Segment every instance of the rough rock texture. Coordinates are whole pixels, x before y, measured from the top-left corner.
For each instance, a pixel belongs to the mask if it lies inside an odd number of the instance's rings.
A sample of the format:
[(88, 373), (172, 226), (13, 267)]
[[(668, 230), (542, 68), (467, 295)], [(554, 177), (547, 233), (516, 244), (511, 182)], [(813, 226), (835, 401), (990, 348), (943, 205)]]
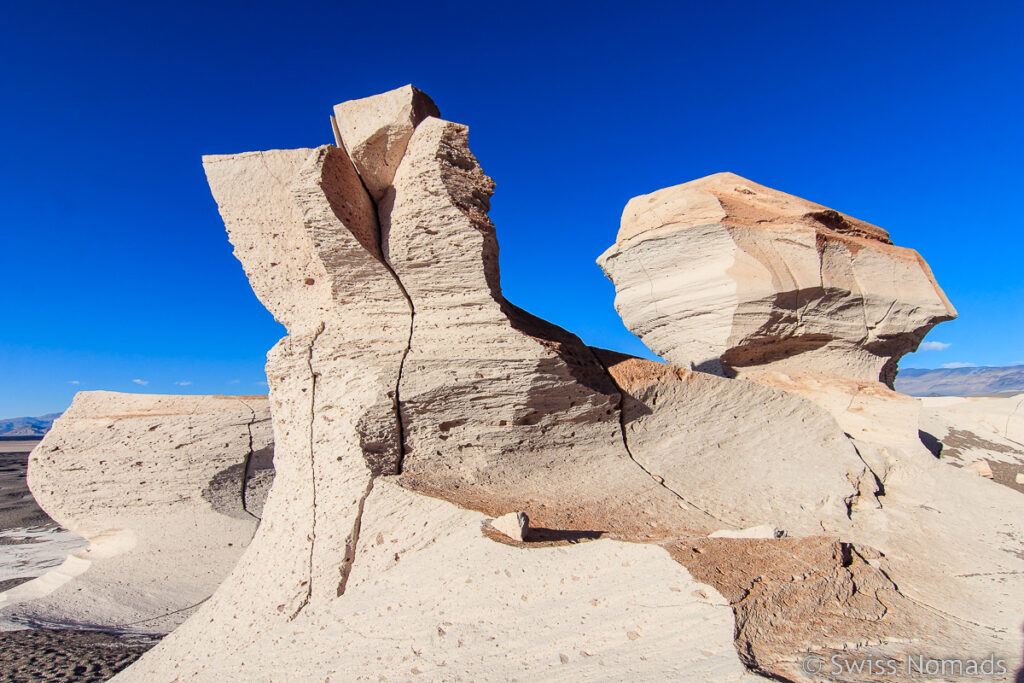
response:
[(410, 332), (411, 310), (402, 289), (380, 256), (376, 210), (344, 151), (335, 147), (204, 157), (204, 166), (236, 252), (258, 297), (290, 333), (268, 353), (267, 371), (274, 426), (276, 479), (264, 509), (265, 518), (250, 548), (219, 592), (174, 636), (191, 640), (190, 655), (196, 662), (206, 661), (256, 633), (295, 619), (308, 605), (335, 598), (344, 591), (360, 529), (362, 507), (376, 473), (397, 471), (401, 455), (401, 427), (395, 412), (396, 388)]
[(340, 141), (339, 146), (343, 145), (372, 198), (378, 202), (390, 186), (415, 128), (427, 117), (440, 117), (440, 112), (430, 97), (410, 84), (400, 88), (370, 97), (344, 102), (335, 106), (335, 120)]
[(660, 478), (688, 504), (708, 513), (722, 525), (735, 531), (767, 524), (794, 534), (820, 534), (823, 521), (834, 531), (845, 525), (853, 505), (876, 505), (874, 477), (830, 414), (805, 399), (743, 380), (732, 380), (598, 349), (598, 354), (624, 393), (622, 417), (630, 452), (643, 467)]
[(626, 396), (623, 411), (627, 441), (638, 462), (650, 464), (668, 485), (735, 525), (764, 523), (797, 538), (749, 539), (751, 529), (715, 532), (707, 540), (668, 541), (664, 546), (698, 578), (711, 584), (733, 604), (737, 619), (736, 648), (748, 666), (767, 674), (801, 680), (799, 663), (805, 653), (845, 652), (848, 657), (898, 657), (920, 652), (993, 651), (1014, 660), (1020, 650), (1020, 618), (1005, 602), (1024, 593), (1024, 562), (1012, 546), (1024, 539), (1024, 524), (1008, 512), (1019, 508), (1010, 494), (988, 490), (980, 478), (940, 466), (916, 437), (917, 401), (892, 392), (878, 383), (841, 383), (833, 377), (814, 383), (773, 372), (771, 388), (600, 351)]
[[(762, 521), (807, 536), (814, 521), (847, 559), (831, 570), (825, 553), (813, 551), (814, 576), (832, 576), (824, 585), (871, 586), (885, 607), (806, 584), (799, 589), (770, 582), (736, 603), (736, 574), (718, 568), (710, 574), (693, 561), (716, 553), (699, 545), (690, 553), (672, 545), (674, 556), (729, 597), (737, 614), (737, 648), (749, 665), (774, 675), (800, 678), (793, 652), (838, 649), (888, 656), (900, 642), (905, 652), (996, 651), (1016, 662), (1021, 650), (1021, 618), (1005, 605), (1024, 594), (1024, 563), (1018, 549), (1024, 538), (1020, 503), (1009, 492), (973, 473), (945, 467), (924, 447), (918, 431), (920, 402), (889, 390), (899, 356), (915, 347), (928, 329), (954, 313), (916, 252), (894, 248), (880, 229), (725, 173), (631, 200), (616, 244), (599, 261), (617, 286), (616, 306), (629, 327), (653, 349), (673, 362), (750, 379), (765, 386), (752, 391), (745, 382), (691, 373), (699, 382), (722, 384), (713, 391), (688, 389), (686, 371), (662, 369), (662, 378), (645, 361), (625, 361), (613, 376), (635, 400), (635, 429), (629, 426), (630, 401), (625, 402), (627, 440), (638, 459), (674, 461), (680, 453), (705, 457), (719, 442), (724, 415), (742, 413), (743, 399), (765, 392), (779, 397), (758, 416), (744, 415), (740, 424), (753, 428), (759, 418), (771, 424), (759, 427), (772, 468), (742, 452), (729, 451), (738, 479), (751, 469), (760, 475), (738, 487), (739, 503), (718, 493), (709, 504), (739, 508), (757, 504), (760, 489), (770, 488), (774, 495), (760, 505), (780, 504), (780, 513)], [(851, 477), (851, 459), (830, 457), (817, 445), (788, 474), (784, 398), (818, 403), (818, 430), (834, 417), (835, 432), (867, 470)], [(822, 495), (840, 492), (843, 475), (857, 484), (844, 521), (804, 505), (797, 515), (786, 509), (786, 501), (807, 500), (808, 489)], [(764, 542), (779, 548), (802, 540), (737, 541), (721, 555), (751, 567), (766, 566)], [(669, 419), (665, 396), (689, 392), (678, 417)], [(671, 425), (697, 423), (696, 436), (676, 437)], [(692, 489), (704, 493), (710, 484), (694, 482)]]
[(729, 173), (721, 173), (631, 199), (625, 209), (616, 243), (597, 260), (616, 287), (615, 305), (626, 324), (654, 351), (675, 365), (726, 374), (753, 374), (764, 368), (817, 371), (855, 379), (883, 381), (891, 386), (899, 357), (915, 349), (930, 328), (957, 315), (917, 252), (894, 246), (884, 230), (822, 206), (776, 191)]
[(38, 503), (57, 523), (89, 540), (88, 548), (73, 553), (61, 566), (0, 596), (4, 622), (82, 626), (115, 630), (163, 633), (180, 624), (226, 577), (250, 541), (258, 523), (260, 492), (248, 488), (258, 471), (272, 466), (272, 446), (267, 397), (133, 395), (108, 392), (81, 392), (31, 455), (27, 481)]
[[(833, 376), (796, 375), (768, 371), (758, 381), (816, 402), (832, 414), (877, 479), (877, 505), (854, 506), (849, 526), (840, 530), (840, 538), (866, 557), (876, 551), (882, 564), (877, 565), (916, 609), (901, 616), (888, 632), (888, 640), (908, 638), (907, 652), (996, 651), (1018, 666), (1024, 641), (1020, 611), (1010, 607), (1024, 594), (1024, 558), (1019, 551), (1024, 541), (1024, 518), (1019, 494), (968, 471), (950, 467), (935, 458), (922, 443), (918, 429), (921, 401), (896, 393), (877, 382), (842, 381)], [(783, 663), (788, 647), (776, 650), (773, 659)]]
[(412, 680), (445, 681), (549, 680), (625, 680), (732, 681), (749, 678), (732, 646), (733, 620), (726, 602), (714, 589), (695, 581), (659, 547), (606, 540), (550, 547), (514, 547), (494, 542), (480, 533), (484, 515), (402, 489), (391, 481), (378, 480), (365, 504), (361, 538), (346, 593), (332, 600), (313, 603), (291, 622), (280, 622), (254, 639), (243, 622), (232, 643), (196, 669), (194, 632), (182, 637), (197, 619), (208, 622), (211, 612), (182, 626), (116, 680), (123, 681), (217, 680), (260, 681), (301, 680)]
[(525, 511), (535, 526), (607, 532), (626, 539), (641, 533), (658, 534), (657, 526), (704, 529), (714, 522), (697, 510), (681, 507), (677, 496), (659, 485), (632, 460), (622, 438), (619, 411), (620, 393), (594, 355), (578, 338), (511, 305), (500, 294), (496, 232), (487, 215), (493, 185), (468, 149), (466, 126), (429, 118), (416, 131), (381, 210), (385, 253), (413, 303), (414, 323), (400, 388), (405, 448), (402, 485), (467, 505), (496, 516), (512, 511)]
[(919, 436), (926, 447), (942, 462), (962, 467), (974, 464), (976, 468), (989, 471), (994, 481), (1022, 493), (1024, 488), (1020, 480), (1024, 474), (1024, 394), (1003, 398), (967, 398), (947, 397), (922, 399)]
[[(373, 491), (382, 476), (397, 475), (402, 485), (494, 515), (523, 510), (537, 526), (538, 538), (577, 540), (603, 535), (641, 541), (715, 530), (721, 523), (682, 502), (631, 459), (620, 432), (619, 392), (589, 348), (572, 335), (510, 306), (499, 293), (495, 231), (485, 214), (492, 185), (468, 150), (465, 127), (429, 117), (415, 131), (391, 188), (379, 208), (381, 230), (378, 236), (374, 209), (343, 149), (329, 147), (205, 158), (207, 174), (233, 244), (257, 295), (290, 332), (269, 354), (267, 367), (274, 421), (276, 479), (255, 541), (224, 585), (201, 610), (146, 657), (140, 670), (160, 671), (162, 676), (213, 675), (224, 652), (248, 647), (280, 652), (280, 643), (320, 615), (364, 600), (348, 582), (367, 537), (364, 520), (375, 513)], [(480, 659), (502, 631), (476, 629), (466, 655)], [(348, 667), (334, 643), (309, 643), (334, 667)], [(484, 600), (484, 611), (513, 624), (510, 605)], [(444, 594), (430, 576), (419, 573), (419, 592)], [(482, 516), (463, 520), (479, 536)], [(582, 619), (589, 608), (580, 603), (569, 612)], [(422, 496), (405, 493), (415, 505), (429, 505)], [(667, 662), (698, 656), (685, 650)], [(525, 562), (537, 562), (528, 554), (510, 556)], [(436, 577), (451, 571), (438, 566)]]
[[(1019, 494), (935, 460), (918, 440), (916, 403), (883, 388), (884, 366), (951, 310), (920, 261), (891, 246), (878, 228), (772, 196), (768, 222), (716, 198), (696, 225), (734, 244), (730, 258), (759, 274), (743, 248), (794, 250), (796, 255), (767, 260), (779, 269), (814, 253), (818, 283), (773, 283), (745, 302), (740, 323), (774, 315), (779, 292), (799, 293), (793, 312), (812, 327), (832, 318), (833, 336), (801, 357), (821, 372), (785, 375), (786, 363), (767, 359), (755, 382), (715, 377), (588, 348), (577, 337), (511, 306), (501, 294), (495, 232), (487, 214), (493, 185), (468, 149), (466, 127), (432, 117), (417, 121), (388, 113), (389, 93), (355, 107), (352, 117), (378, 117), (366, 130), (414, 127), (393, 174), (392, 161), (365, 155), (353, 166), (344, 149), (331, 147), (206, 158), (207, 174), (236, 251), (257, 294), (289, 332), (268, 356), (278, 472), (257, 536), (231, 576), (200, 611), (120, 677), (128, 681), (339, 679), (493, 680), (522, 676), (532, 679), (730, 680), (748, 675), (739, 663), (774, 677), (807, 680), (798, 665), (805, 652), (871, 655), (966, 652), (1018, 657), (1022, 524), (1009, 515)], [(670, 272), (685, 260), (658, 254), (648, 232), (627, 233), (610, 262), (644, 242), (649, 263)], [(500, 534), (484, 520), (512, 512), (526, 512), (532, 527), (523, 541)], [(648, 287), (640, 312), (655, 310), (664, 325), (687, 316), (658, 297), (683, 291)], [(783, 315), (775, 334), (783, 348), (808, 341)], [(362, 187), (372, 171), (387, 179), (383, 192)], [(725, 341), (694, 365), (721, 362)], [(707, 277), (724, 263), (705, 248)], [(873, 289), (852, 282), (861, 267), (873, 278)], [(846, 283), (820, 282), (847, 267)], [(862, 329), (845, 316), (848, 307), (858, 310)], [(338, 130), (353, 127), (340, 107)], [(827, 303), (803, 306), (804, 295)], [(882, 301), (893, 310), (873, 317)]]

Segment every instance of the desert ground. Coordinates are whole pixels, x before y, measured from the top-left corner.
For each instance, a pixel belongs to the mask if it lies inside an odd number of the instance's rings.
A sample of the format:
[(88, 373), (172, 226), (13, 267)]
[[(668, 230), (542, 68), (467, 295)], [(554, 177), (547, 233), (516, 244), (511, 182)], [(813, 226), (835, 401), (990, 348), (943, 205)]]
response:
[[(3, 622), (0, 626), (0, 670), (5, 681), (104, 681), (133, 662), (157, 642), (157, 638), (144, 636), (121, 636), (95, 631), (26, 628), (26, 625)], [(28, 456), (39, 440), (0, 440), (0, 597), (8, 590), (31, 580), (63, 562), (67, 554), (86, 545), (84, 539), (60, 527), (35, 502), (26, 482)]]

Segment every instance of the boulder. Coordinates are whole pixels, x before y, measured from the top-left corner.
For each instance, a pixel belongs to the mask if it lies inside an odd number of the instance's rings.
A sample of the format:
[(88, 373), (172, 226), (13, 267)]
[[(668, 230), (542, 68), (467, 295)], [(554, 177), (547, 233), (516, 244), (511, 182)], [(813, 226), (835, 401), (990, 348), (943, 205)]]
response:
[(3, 621), (16, 623), (158, 633), (165, 633), (187, 619), (226, 577), (251, 540), (262, 512), (260, 502), (273, 475), (273, 449), (268, 402), (265, 396), (184, 396), (140, 395), (95, 391), (80, 393), (33, 452), (29, 461), (28, 484), (38, 504), (60, 525), (84, 537), (89, 544), (51, 572), (0, 595)]
[(635, 198), (626, 205), (616, 243), (597, 260), (616, 288), (615, 306), (626, 324), (652, 350), (674, 365), (722, 374), (752, 376), (766, 369), (820, 373), (892, 384), (899, 358), (916, 349), (923, 336), (936, 324), (957, 315), (921, 257), (913, 250), (894, 246), (885, 230), (825, 207), (752, 182), (731, 173), (720, 173)]
[(529, 529), (529, 524), (528, 517), (525, 513), (519, 512), (512, 512), (492, 520), (490, 524), (496, 530), (514, 541), (523, 542)]

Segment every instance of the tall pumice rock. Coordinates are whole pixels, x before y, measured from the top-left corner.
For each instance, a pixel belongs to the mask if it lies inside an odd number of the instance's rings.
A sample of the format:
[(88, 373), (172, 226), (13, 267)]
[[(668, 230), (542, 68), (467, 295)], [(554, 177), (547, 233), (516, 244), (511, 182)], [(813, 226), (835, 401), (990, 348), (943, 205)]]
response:
[[(343, 593), (359, 531), (362, 507), (376, 473), (397, 468), (401, 450), (401, 431), (394, 408), (400, 365), (408, 343), (410, 320), (409, 302), (381, 256), (376, 211), (344, 149), (330, 147), (206, 157), (203, 164), (235, 250), (258, 297), (289, 332), (268, 354), (267, 368), (275, 436), (277, 476), (264, 510), (266, 520), (232, 577), (203, 609), (206, 614), (173, 634), (187, 645), (198, 662), (217, 655), (236, 635), (237, 623), (255, 631), (295, 618), (308, 604)], [(203, 621), (209, 618), (236, 626), (203, 630)]]
[(717, 373), (734, 372), (747, 376), (770, 370), (820, 373), (892, 385), (899, 357), (915, 349), (930, 328), (957, 315), (924, 262), (914, 250), (893, 246), (885, 230), (824, 207), (755, 183), (730, 173), (720, 173), (632, 199), (626, 206), (617, 240), (597, 261), (616, 286), (615, 305), (627, 326), (657, 353), (673, 364)]
[[(487, 215), (493, 185), (469, 150), (466, 126), (414, 113), (418, 93), (410, 88), (339, 106), (341, 147), (207, 157), (207, 173), (235, 249), (258, 296), (289, 331), (267, 357), (279, 472), (254, 542), (224, 585), (196, 615), (120, 676), (125, 680), (263, 680), (422, 676), (427, 679), (595, 678), (734, 680), (743, 676), (731, 642), (748, 666), (780, 678), (803, 679), (798, 660), (806, 651), (901, 657), (910, 652), (1000, 652), (1017, 619), (995, 583), (1019, 572), (1020, 562), (999, 548), (998, 535), (1020, 539), (1021, 525), (996, 518), (1018, 494), (954, 468), (922, 465), (900, 451), (917, 431), (893, 433), (876, 418), (848, 420), (805, 381), (802, 393), (638, 360), (587, 347), (578, 338), (511, 305), (501, 294), (495, 230)], [(827, 389), (859, 373), (878, 394), (883, 367), (927, 322), (950, 312), (900, 270), (910, 295), (888, 297), (894, 313), (911, 321), (862, 322), (864, 345), (844, 316), (881, 304), (883, 291), (773, 282), (738, 320), (763, 325), (781, 291), (840, 303), (832, 341), (806, 338), (799, 324), (782, 321), (765, 346), (799, 347)], [(768, 202), (770, 217), (740, 212), (746, 248), (804, 251), (845, 264), (862, 259), (872, 274), (894, 258), (880, 230), (824, 214), (793, 219), (790, 202)], [(516, 543), (484, 522), (514, 511), (529, 516), (529, 534)], [(635, 293), (642, 319), (653, 311), (665, 324), (689, 310)], [(637, 239), (666, 273), (678, 267), (638, 235), (622, 237), (626, 255)], [(709, 233), (734, 239), (718, 199)], [(827, 316), (814, 305), (792, 314), (820, 326)], [(788, 532), (787, 538), (748, 538), (759, 525)], [(387, 141), (379, 154), (361, 154), (358, 139)], [(778, 369), (774, 352), (742, 358)], [(774, 219), (781, 238), (758, 236)], [(711, 280), (727, 260), (705, 262)], [(695, 585), (680, 564), (715, 586)], [(768, 263), (783, 271), (796, 255)], [(731, 608), (736, 630), (720, 617)]]
[[(630, 459), (619, 428), (618, 391), (588, 348), (573, 336), (508, 305), (498, 289), (496, 240), (486, 213), (491, 184), (467, 149), (465, 127), (427, 117), (411, 136), (397, 175), (376, 208), (342, 148), (330, 147), (205, 158), (207, 174), (236, 251), (258, 296), (290, 332), (267, 356), (279, 470), (259, 533), (233, 574), (198, 614), (120, 676), (125, 680), (299, 678), (433, 672), (477, 678), (540, 675), (555, 663), (574, 678), (595, 674), (589, 650), (651, 678), (687, 666), (723, 681), (743, 677), (730, 651), (731, 630), (720, 618), (728, 607), (706, 586), (697, 599), (682, 568), (671, 568), (661, 548), (611, 541), (527, 551), (498, 544), (483, 535), (484, 515), (407, 490), (413, 488), (481, 510), (523, 510), (554, 527), (537, 531), (550, 545), (578, 537), (561, 529), (588, 529), (592, 538), (611, 525), (619, 535), (645, 539), (666, 536), (659, 526), (713, 528), (707, 515), (685, 507)], [(638, 598), (677, 605), (676, 617), (700, 619), (685, 641), (659, 639), (631, 645), (640, 632), (665, 633), (664, 617), (611, 610), (580, 598), (579, 586), (617, 604)], [(342, 107), (340, 129), (349, 129), (345, 117), (376, 117), (379, 130), (404, 128), (407, 107), (390, 107), (390, 93)], [(531, 644), (520, 659), (492, 646), (523, 633), (517, 617), (530, 602)], [(393, 161), (364, 155), (356, 164), (363, 176), (381, 178)], [(662, 582), (640, 589), (630, 570), (637, 563)], [(579, 640), (565, 626), (588, 619), (601, 627)], [(519, 575), (531, 577), (529, 595), (519, 589)], [(437, 632), (434, 643), (424, 647), (421, 634)], [(377, 208), (383, 220), (383, 242), (377, 237)]]

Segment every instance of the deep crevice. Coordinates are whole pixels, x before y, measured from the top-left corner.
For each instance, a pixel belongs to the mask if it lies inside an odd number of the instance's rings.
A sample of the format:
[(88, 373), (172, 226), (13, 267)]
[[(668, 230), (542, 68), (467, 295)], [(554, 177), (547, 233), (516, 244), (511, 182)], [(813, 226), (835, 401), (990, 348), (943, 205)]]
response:
[(250, 420), (246, 425), (248, 436), (248, 451), (243, 461), (240, 488), (240, 498), (242, 510), (258, 522), (261, 522), (260, 518), (250, 512), (248, 508), (247, 499), (247, 490), (248, 486), (250, 469), (254, 452), (254, 443), (252, 427), (256, 420), (256, 412), (249, 404), (239, 399), (240, 403), (250, 410), (251, 414)]
[(313, 358), (315, 343), (326, 327), (322, 321), (311, 340), (307, 352), (307, 365), (311, 379), (309, 425), (309, 454), (311, 477), (312, 499), (312, 518), (309, 557), (309, 566), (306, 595), (294, 613), (289, 617), (289, 621), (294, 620), (309, 603), (312, 596), (314, 565), (314, 555), (316, 543), (317, 501), (316, 481), (314, 428), (315, 422), (315, 408), (317, 375), (313, 367)]
[(375, 477), (371, 476), (368, 481), (365, 491), (359, 501), (357, 511), (352, 530), (346, 544), (346, 550), (340, 570), (341, 577), (337, 590), (337, 596), (343, 595), (346, 589), (349, 578), (354, 565), (355, 556), (361, 531), (362, 519), (365, 503), (373, 489)]
[(395, 385), (393, 405), (395, 413), (398, 436), (398, 457), (392, 474), (401, 474), (406, 451), (405, 442), (405, 427), (401, 412), (400, 395), (400, 387), (406, 359), (411, 348), (415, 319), (415, 307), (409, 294), (386, 254), (383, 226), (383, 214), (381, 207), (366, 186), (365, 182), (351, 158), (347, 149), (342, 145), (341, 147), (355, 170), (361, 185), (374, 209), (377, 220), (377, 244), (380, 262), (389, 273), (405, 299), (408, 306), (410, 315), (409, 330), (405, 348), (401, 357)]

